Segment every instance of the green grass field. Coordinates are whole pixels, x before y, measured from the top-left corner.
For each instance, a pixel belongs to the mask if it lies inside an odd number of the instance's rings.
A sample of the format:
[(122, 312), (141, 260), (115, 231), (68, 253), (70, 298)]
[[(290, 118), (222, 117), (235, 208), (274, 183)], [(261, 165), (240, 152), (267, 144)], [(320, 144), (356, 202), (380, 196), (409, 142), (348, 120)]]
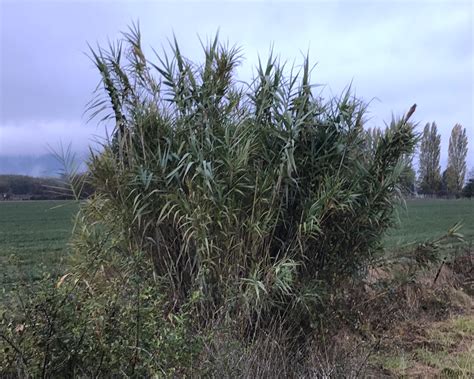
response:
[(64, 263), (67, 252), (67, 243), (71, 235), (74, 214), (78, 207), (74, 202), (62, 201), (16, 201), (14, 202), (0, 202), (0, 292), (23, 280), (27, 281), (37, 279), (41, 277), (43, 270), (47, 270), (53, 275), (59, 274)]
[[(4, 304), (5, 295), (15, 293), (15, 286), (39, 278), (46, 272), (57, 278), (65, 272), (68, 261), (68, 243), (72, 230), (74, 215), (78, 208), (75, 202), (31, 201), (23, 202), (0, 202), (0, 305)], [(472, 315), (457, 315), (437, 322), (425, 318), (421, 323), (421, 329), (412, 329), (409, 324), (401, 324), (397, 337), (402, 341), (407, 338), (404, 334), (427, 341), (427, 347), (413, 349), (409, 347), (389, 349), (374, 352), (370, 359), (374, 367), (382, 367), (384, 371), (400, 377), (410, 377), (415, 372), (417, 376), (420, 372), (430, 377), (436, 377), (443, 371), (461, 373), (454, 377), (468, 377), (472, 371), (472, 334), (473, 320)], [(454, 224), (460, 221), (465, 225), (461, 231), (472, 248), (474, 241), (474, 200), (414, 200), (407, 202), (407, 208), (399, 210), (399, 226), (388, 233), (385, 242), (387, 248), (395, 250), (400, 246), (415, 242), (421, 242), (441, 236)], [(452, 346), (461, 346), (453, 351)], [(448, 248), (460, 246), (456, 244)]]
[[(20, 280), (33, 280), (41, 277), (42, 271), (46, 270), (53, 275), (61, 275), (67, 256), (67, 243), (70, 237), (73, 224), (73, 218), (77, 208), (76, 203), (64, 201), (26, 201), (24, 202), (0, 202), (0, 291), (7, 289)], [(416, 200), (408, 201), (406, 209), (399, 210), (399, 227), (389, 232), (386, 238), (386, 246), (391, 249), (404, 244), (423, 241), (441, 236), (456, 222), (461, 221), (464, 226), (461, 232), (470, 243), (474, 243), (474, 200), (463, 200)]]
[[(463, 234), (467, 243), (474, 243), (474, 200), (462, 199), (454, 200), (432, 199), (407, 200), (406, 208), (401, 208), (398, 213), (397, 227), (389, 232), (385, 240), (387, 248), (392, 248), (414, 242), (423, 242), (427, 240), (439, 237), (446, 233), (456, 222), (461, 222), (463, 226), (459, 233)], [(459, 246), (459, 243), (452, 242), (454, 246)]]

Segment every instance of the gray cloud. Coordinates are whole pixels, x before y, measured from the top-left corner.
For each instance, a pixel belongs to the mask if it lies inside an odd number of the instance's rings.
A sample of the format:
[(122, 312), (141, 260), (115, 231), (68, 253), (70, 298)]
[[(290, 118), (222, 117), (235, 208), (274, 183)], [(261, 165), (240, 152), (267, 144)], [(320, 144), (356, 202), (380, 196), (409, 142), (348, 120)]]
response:
[(40, 155), (49, 150), (55, 151), (60, 150), (61, 145), (66, 146), (70, 144), (73, 149), (82, 153), (86, 152), (89, 145), (96, 146), (106, 138), (106, 132), (103, 126), (84, 125), (80, 122), (68, 120), (56, 120), (50, 121), (34, 121), (30, 120), (25, 123), (12, 124), (6, 123), (2, 124), (2, 138), (0, 141), (0, 155), (21, 155), (25, 153), (29, 155)]
[(284, 60), (301, 62), (302, 52), (309, 51), (311, 60), (318, 63), (313, 74), (313, 81), (328, 85), (326, 93), (338, 94), (351, 80), (358, 95), (368, 100), (378, 98), (371, 103), (371, 123), (381, 125), (390, 119), (392, 112), (399, 115), (415, 102), (419, 105), (415, 118), (422, 124), (435, 119), (442, 133), (443, 145), (442, 161), (445, 162), (450, 130), (458, 122), (467, 128), (471, 145), (469, 164), (474, 165), (473, 89), (473, 11), (470, 1), (398, 1), (370, 2), (350, 1), (299, 3), (281, 2), (216, 2), (200, 4), (196, 2), (174, 3), (108, 1), (46, 2), (3, 1), (1, 5), (1, 43), (0, 154), (40, 152), (48, 144), (73, 140), (78, 149), (84, 149), (93, 134), (103, 135), (104, 131), (91, 125), (85, 128), (84, 109), (99, 78), (92, 64), (84, 54), (87, 50), (87, 42), (105, 44), (109, 37), (112, 41), (134, 20), (140, 20), (145, 46), (153, 45), (159, 49), (175, 33), (185, 53), (193, 59), (201, 59), (198, 35), (205, 39), (220, 29), (221, 38), (242, 47), (246, 59), (239, 73), (246, 79), (250, 79), (258, 54), (266, 58), (271, 43)]

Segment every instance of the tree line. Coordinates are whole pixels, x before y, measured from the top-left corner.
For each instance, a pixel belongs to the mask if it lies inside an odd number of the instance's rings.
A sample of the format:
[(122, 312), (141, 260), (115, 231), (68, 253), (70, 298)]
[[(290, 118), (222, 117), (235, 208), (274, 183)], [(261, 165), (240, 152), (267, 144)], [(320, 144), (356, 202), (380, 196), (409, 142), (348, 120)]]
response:
[[(446, 169), (442, 172), (440, 163), (441, 141), (441, 136), (438, 132), (436, 122), (426, 124), (421, 134), (418, 149), (419, 154), (418, 169), (415, 170), (413, 162), (415, 154), (404, 157), (405, 165), (403, 174), (401, 177), (402, 184), (407, 194), (418, 194), (428, 196), (451, 197), (459, 197), (461, 196), (470, 197), (474, 196), (474, 167), (468, 174), (466, 160), (468, 152), (468, 140), (465, 127), (464, 129), (459, 123), (454, 126), (451, 132), (448, 151), (448, 161)], [(368, 138), (368, 147), (379, 139), (382, 134), (381, 129), (376, 128), (367, 130)]]
[[(0, 200), (65, 200), (74, 198), (70, 188), (69, 180), (65, 177), (53, 178), (32, 177), (23, 175), (0, 175)], [(81, 197), (84, 198), (93, 193), (93, 187), (85, 181), (80, 181), (84, 183), (81, 189)], [(84, 173), (78, 174), (78, 179), (84, 175)]]

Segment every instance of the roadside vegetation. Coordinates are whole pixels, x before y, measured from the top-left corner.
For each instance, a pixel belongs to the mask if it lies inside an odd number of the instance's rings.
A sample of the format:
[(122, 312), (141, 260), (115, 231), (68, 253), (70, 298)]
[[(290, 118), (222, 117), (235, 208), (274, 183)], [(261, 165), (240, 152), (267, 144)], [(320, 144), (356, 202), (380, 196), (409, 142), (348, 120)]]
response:
[[(113, 121), (117, 128), (101, 152), (90, 152), (87, 176), (70, 175), (73, 194), (78, 198), (83, 179), (96, 190), (92, 196), (81, 204), (71, 242), (72, 262), (62, 276), (38, 281), (33, 290), (17, 293), (2, 303), (0, 362), (6, 373), (23, 377), (79, 376), (170, 377), (352, 377), (398, 369), (397, 358), (389, 344), (398, 324), (423, 320), (437, 322), (450, 316), (451, 309), (466, 315), (472, 307), (467, 266), (470, 254), (464, 246), (448, 262), (439, 254), (443, 241), (462, 240), (458, 224), (437, 238), (386, 255), (383, 247), (386, 234), (395, 224), (395, 211), (403, 199), (403, 179), (418, 138), (409, 119), (414, 110), (395, 120), (373, 141), (364, 129), (366, 105), (348, 90), (337, 98), (323, 99), (314, 95), (309, 59), (305, 58), (300, 67), (286, 67), (274, 55), (259, 63), (252, 83), (240, 83), (234, 73), (241, 61), (240, 49), (219, 43), (217, 38), (203, 45), (204, 61), (197, 65), (184, 57), (176, 40), (170, 44), (171, 54), (160, 53), (153, 62), (144, 57), (139, 30), (132, 27), (121, 42), (90, 51), (101, 77), (102, 87), (90, 106), (91, 116)], [(438, 350), (424, 349), (416, 358), (432, 366)], [(469, 376), (471, 368), (460, 365), (467, 350), (456, 361)], [(454, 364), (445, 363), (439, 370), (454, 370)], [(461, 328), (466, 333), (470, 326), (468, 317)], [(386, 353), (377, 361), (378, 351)]]

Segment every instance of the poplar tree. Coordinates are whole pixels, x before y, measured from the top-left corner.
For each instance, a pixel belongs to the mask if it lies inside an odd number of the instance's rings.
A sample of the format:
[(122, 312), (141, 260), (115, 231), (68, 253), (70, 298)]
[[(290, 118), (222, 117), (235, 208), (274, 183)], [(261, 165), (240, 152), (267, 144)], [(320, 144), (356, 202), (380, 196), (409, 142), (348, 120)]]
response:
[(449, 174), (447, 177), (447, 189), (450, 194), (459, 194), (463, 188), (466, 172), (466, 158), (468, 150), (468, 142), (466, 133), (466, 129), (459, 124), (456, 124), (452, 130), (449, 143), (448, 160), (448, 170)]
[(441, 183), (440, 164), (440, 149), (441, 137), (438, 133), (436, 123), (432, 122), (425, 125), (420, 145), (419, 166), (419, 183), (420, 191), (425, 194), (435, 194), (439, 191)]

